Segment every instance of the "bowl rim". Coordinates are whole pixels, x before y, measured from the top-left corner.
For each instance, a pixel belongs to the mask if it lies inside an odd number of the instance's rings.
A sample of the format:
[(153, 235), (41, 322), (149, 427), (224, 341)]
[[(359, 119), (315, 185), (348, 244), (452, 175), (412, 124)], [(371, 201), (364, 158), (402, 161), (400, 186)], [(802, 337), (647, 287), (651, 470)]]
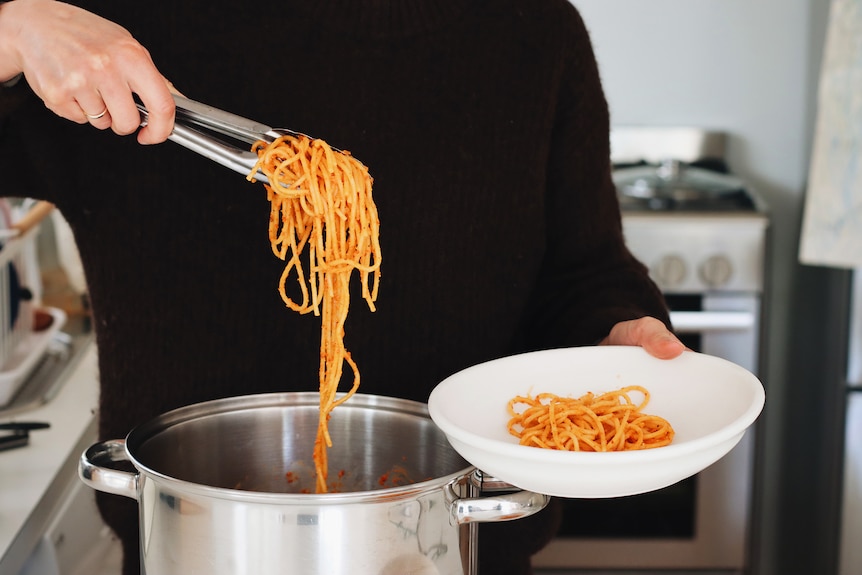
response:
[[(715, 362), (744, 372), (754, 397), (747, 409), (727, 425), (704, 436), (653, 449), (607, 452), (579, 452), (544, 449), (507, 442), (483, 436), (461, 428), (447, 417), (445, 408), (441, 406), (441, 397), (464, 377), (491, 364), (501, 365), (540, 356), (591, 353), (615, 354), (646, 354), (646, 350), (633, 346), (584, 346), (533, 351), (498, 358), (472, 366), (453, 374), (442, 381), (432, 390), (428, 402), (428, 408), (431, 419), (450, 439), (487, 453), (526, 461), (565, 465), (627, 465), (645, 460), (651, 463), (674, 459), (724, 443), (741, 434), (759, 417), (765, 403), (765, 391), (761, 382), (755, 375), (734, 363), (718, 357), (688, 350), (682, 353), (697, 356), (698, 361)], [(470, 461), (475, 465), (480, 462)]]

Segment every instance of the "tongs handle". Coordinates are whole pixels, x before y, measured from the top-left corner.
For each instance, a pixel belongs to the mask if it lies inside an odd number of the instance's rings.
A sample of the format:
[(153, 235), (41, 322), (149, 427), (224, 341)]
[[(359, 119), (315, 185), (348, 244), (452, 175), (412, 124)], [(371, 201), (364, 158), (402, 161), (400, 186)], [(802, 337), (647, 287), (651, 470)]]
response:
[(174, 94), (178, 122), (188, 122), (217, 132), (251, 144), (261, 140), (272, 142), (277, 136), (273, 134), (273, 128), (269, 126), (247, 118)]
[[(250, 145), (259, 140), (272, 141), (274, 138), (271, 127), (181, 96), (174, 95), (176, 103), (176, 117), (174, 127), (169, 139), (178, 144), (238, 173), (247, 176), (253, 169), (258, 160), (257, 155), (248, 149), (241, 149), (234, 144), (215, 137), (212, 133), (219, 134)], [(137, 103), (141, 116), (141, 124), (145, 125), (148, 119), (148, 112), (142, 104)], [(267, 177), (259, 171), (254, 175), (256, 180), (269, 183)]]

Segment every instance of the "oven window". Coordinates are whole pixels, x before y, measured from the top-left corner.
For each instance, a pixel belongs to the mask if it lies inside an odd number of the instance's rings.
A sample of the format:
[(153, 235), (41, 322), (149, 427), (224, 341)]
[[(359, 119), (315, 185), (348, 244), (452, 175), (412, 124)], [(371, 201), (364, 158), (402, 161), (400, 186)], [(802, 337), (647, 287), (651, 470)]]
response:
[(694, 537), (697, 481), (696, 475), (664, 489), (643, 494), (613, 499), (563, 499), (563, 520), (558, 536), (586, 538), (690, 538)]
[[(698, 294), (673, 294), (671, 295), (665, 295), (666, 302), (670, 311), (703, 311), (703, 296)], [(701, 333), (682, 333), (677, 335), (684, 345), (695, 351), (702, 351)]]

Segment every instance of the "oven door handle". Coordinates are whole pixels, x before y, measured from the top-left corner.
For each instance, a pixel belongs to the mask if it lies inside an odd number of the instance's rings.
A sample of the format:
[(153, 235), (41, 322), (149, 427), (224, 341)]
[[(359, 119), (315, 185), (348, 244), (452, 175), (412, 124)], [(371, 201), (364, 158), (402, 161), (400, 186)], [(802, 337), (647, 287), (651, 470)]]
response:
[(731, 331), (750, 330), (756, 325), (755, 313), (743, 311), (681, 311), (675, 312), (671, 311), (670, 318), (675, 332), (680, 333), (725, 332)]

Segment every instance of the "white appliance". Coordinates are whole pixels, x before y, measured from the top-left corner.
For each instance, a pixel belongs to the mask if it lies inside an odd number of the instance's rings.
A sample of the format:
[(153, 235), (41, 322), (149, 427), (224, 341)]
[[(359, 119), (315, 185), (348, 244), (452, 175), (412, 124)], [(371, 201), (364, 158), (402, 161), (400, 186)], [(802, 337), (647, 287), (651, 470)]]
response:
[[(630, 249), (647, 267), (668, 301), (675, 330), (690, 348), (729, 360), (757, 374), (762, 362), (762, 315), (769, 219), (762, 204), (747, 187), (706, 194), (674, 193), (651, 193), (649, 182), (627, 177), (631, 173), (676, 177), (667, 170), (692, 169), (699, 164), (722, 167), (724, 134), (694, 129), (622, 129), (612, 135), (617, 184), (620, 191), (625, 236)], [(731, 453), (696, 476), (665, 489), (642, 495), (610, 500), (564, 500), (564, 523), (559, 535), (533, 561), (539, 572), (547, 575), (619, 573), (661, 575), (708, 571), (712, 575), (747, 574), (752, 532), (752, 496), (755, 471), (755, 430), (751, 430)], [(632, 185), (632, 194), (624, 193), (622, 182)], [(626, 178), (619, 178), (621, 165), (626, 165)], [(630, 172), (632, 164), (642, 172)]]

